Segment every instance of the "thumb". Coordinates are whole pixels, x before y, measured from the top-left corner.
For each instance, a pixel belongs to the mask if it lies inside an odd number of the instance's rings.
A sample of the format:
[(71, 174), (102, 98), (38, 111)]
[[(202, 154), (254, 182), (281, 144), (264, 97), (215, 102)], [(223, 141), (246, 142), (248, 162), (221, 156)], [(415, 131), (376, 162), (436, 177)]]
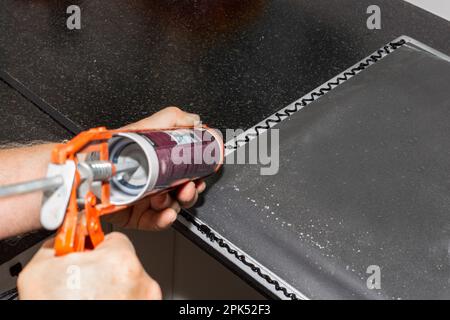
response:
[(134, 253), (135, 253), (135, 251), (134, 247), (129, 239), (125, 234), (117, 232), (113, 232), (108, 234), (107, 234), (102, 242), (98, 245), (94, 251), (115, 250), (121, 250), (130, 251)]
[(193, 126), (200, 122), (200, 117), (196, 114), (188, 113), (183, 111), (177, 107), (168, 107), (156, 113), (149, 117), (132, 124), (123, 127), (123, 129), (133, 130), (152, 129), (161, 129), (175, 127), (189, 126)]

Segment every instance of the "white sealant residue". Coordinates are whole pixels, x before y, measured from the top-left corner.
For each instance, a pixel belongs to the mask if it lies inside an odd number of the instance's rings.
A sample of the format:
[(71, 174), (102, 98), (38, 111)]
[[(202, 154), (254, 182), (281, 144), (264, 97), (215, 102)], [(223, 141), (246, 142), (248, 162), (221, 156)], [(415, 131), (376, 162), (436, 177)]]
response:
[[(285, 221), (281, 219), (278, 215), (275, 210), (268, 205), (260, 206), (260, 212), (264, 214), (266, 219), (273, 219), (272, 221), (276, 222), (280, 227), (284, 228), (288, 228), (299, 235), (299, 239), (300, 239), (309, 243), (322, 251), (328, 249), (330, 243), (327, 239), (326, 244), (319, 243), (318, 241), (314, 240), (314, 236), (312, 234), (304, 232), (299, 232), (293, 224)], [(259, 206), (257, 202), (254, 198), (247, 197), (247, 200), (256, 207)], [(314, 224), (312, 219), (310, 219), (309, 229), (317, 229), (315, 224)], [(333, 256), (325, 252), (322, 253), (328, 257)], [(234, 190), (238, 191), (240, 189), (234, 185)], [(275, 206), (280, 208), (280, 203), (276, 203)], [(310, 211), (309, 209), (306, 209), (306, 213)], [(273, 194), (270, 194), (270, 197), (273, 197)], [(268, 188), (265, 189), (269, 192)], [(319, 232), (320, 234), (323, 232)]]

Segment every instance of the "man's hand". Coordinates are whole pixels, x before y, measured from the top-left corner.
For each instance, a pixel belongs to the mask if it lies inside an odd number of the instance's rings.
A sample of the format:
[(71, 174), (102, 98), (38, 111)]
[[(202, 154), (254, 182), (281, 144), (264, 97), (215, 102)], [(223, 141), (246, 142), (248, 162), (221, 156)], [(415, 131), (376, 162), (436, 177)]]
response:
[(111, 233), (106, 236), (104, 241), (93, 251), (74, 253), (60, 257), (55, 257), (52, 240), (46, 242), (20, 274), (18, 281), (19, 299), (25, 299), (156, 299), (161, 299), (162, 295), (159, 285), (146, 273), (138, 259), (132, 245), (126, 236), (120, 233)]
[[(167, 193), (152, 196), (142, 199), (132, 206), (119, 213), (105, 217), (107, 221), (121, 227), (130, 228), (135, 228), (145, 230), (161, 230), (170, 226), (176, 219), (181, 208), (190, 208), (196, 203), (199, 194), (205, 190), (206, 186), (205, 182), (201, 180), (194, 182), (189, 182), (177, 188), (175, 199)], [(185, 112), (176, 107), (168, 107), (147, 118), (124, 127), (122, 129), (140, 130), (145, 129), (161, 129), (185, 126), (193, 126), (201, 121), (198, 115)]]

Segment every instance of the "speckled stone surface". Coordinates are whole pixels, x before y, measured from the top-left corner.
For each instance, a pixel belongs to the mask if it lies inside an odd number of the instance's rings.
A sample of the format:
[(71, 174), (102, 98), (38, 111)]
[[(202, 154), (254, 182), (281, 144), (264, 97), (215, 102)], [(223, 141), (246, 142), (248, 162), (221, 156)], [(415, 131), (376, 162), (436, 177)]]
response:
[[(5, 0), (0, 3), (1, 34), (0, 65), (36, 93), (71, 119), (85, 128), (100, 125), (115, 127), (142, 118), (167, 105), (177, 105), (202, 115), (205, 123), (222, 128), (248, 128), (296, 99), (398, 36), (405, 34), (445, 52), (450, 52), (449, 29), (450, 23), (402, 1), (377, 0), (382, 12), (382, 29), (373, 31), (366, 28), (366, 9), (373, 2), (368, 0), (273, 1), (252, 0), (248, 1), (157, 1), (139, 0), (131, 2), (118, 0), (102, 1), (23, 1)], [(82, 11), (82, 30), (69, 31), (65, 26), (66, 8), (68, 4), (79, 4)]]
[[(0, 143), (1, 147), (26, 145), (32, 143), (46, 141), (60, 141), (69, 137), (68, 133), (50, 118), (39, 110), (27, 100), (13, 89), (0, 80)], [(0, 264), (10, 259), (24, 250), (30, 247), (47, 236), (48, 232), (36, 232), (11, 238), (6, 240), (0, 241)]]
[(0, 144), (3, 148), (8, 145), (13, 146), (18, 146), (41, 142), (51, 142), (60, 141), (70, 137), (66, 130), (56, 123), (48, 116), (37, 108), (20, 94), (5, 83), (0, 80)]

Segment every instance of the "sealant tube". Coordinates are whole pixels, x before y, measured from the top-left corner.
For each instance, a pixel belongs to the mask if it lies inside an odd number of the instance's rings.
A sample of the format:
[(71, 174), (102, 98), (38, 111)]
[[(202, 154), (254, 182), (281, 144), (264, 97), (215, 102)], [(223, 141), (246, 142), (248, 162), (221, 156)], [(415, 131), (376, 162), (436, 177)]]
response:
[(136, 170), (116, 174), (111, 181), (111, 203), (117, 205), (124, 205), (132, 203), (150, 194), (173, 188), (185, 182), (205, 177), (219, 170), (223, 162), (224, 154), (224, 147), (221, 134), (214, 129), (203, 127), (201, 128), (188, 128), (156, 131), (154, 130), (118, 133), (109, 140), (109, 156), (112, 163), (117, 165), (134, 164)]

